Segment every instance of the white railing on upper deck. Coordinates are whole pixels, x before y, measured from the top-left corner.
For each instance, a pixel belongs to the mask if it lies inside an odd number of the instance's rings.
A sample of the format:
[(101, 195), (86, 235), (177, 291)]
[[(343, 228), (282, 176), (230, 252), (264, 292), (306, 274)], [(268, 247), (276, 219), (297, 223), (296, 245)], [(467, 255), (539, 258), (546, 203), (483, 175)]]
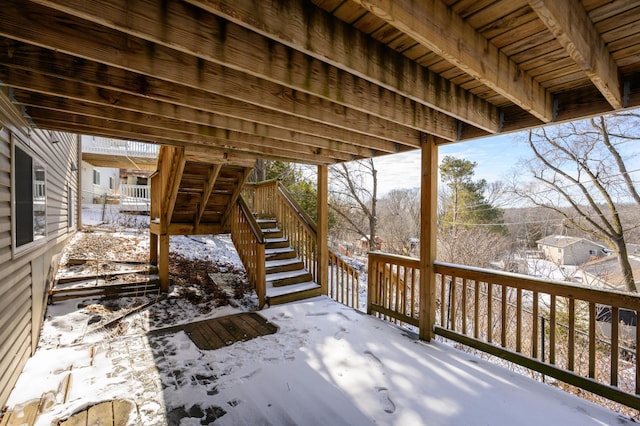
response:
[(124, 184), (120, 184), (120, 197), (124, 200), (132, 198), (137, 199), (150, 200), (150, 185), (140, 185)]
[(124, 140), (120, 140), (98, 137), (94, 137), (90, 139), (83, 139), (82, 146), (82, 152), (91, 153), (113, 155), (118, 155), (132, 157), (157, 158), (159, 150), (159, 145), (151, 144), (143, 142)]

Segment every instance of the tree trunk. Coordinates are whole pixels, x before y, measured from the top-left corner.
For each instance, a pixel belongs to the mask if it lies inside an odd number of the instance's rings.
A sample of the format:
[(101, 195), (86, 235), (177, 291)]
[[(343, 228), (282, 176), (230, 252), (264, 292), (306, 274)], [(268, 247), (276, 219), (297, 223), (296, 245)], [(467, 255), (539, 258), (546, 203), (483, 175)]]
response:
[(625, 286), (628, 292), (637, 292), (637, 287), (636, 287), (633, 275), (633, 270), (629, 261), (627, 249), (626, 244), (622, 236), (613, 242), (616, 247), (618, 260), (624, 280)]

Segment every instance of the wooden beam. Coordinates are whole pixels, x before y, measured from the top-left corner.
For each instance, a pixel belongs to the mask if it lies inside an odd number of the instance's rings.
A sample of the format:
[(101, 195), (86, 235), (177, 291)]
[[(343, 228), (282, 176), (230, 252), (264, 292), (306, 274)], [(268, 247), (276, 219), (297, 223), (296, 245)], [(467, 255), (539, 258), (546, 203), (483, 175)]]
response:
[(182, 2), (169, 2), (157, 0), (139, 0), (133, 3), (125, 0), (108, 0), (97, 3), (80, 0), (34, 0), (36, 2), (82, 19), (191, 55), (315, 96), (418, 130), (442, 136), (454, 136), (457, 125), (454, 118), (414, 101), (406, 99), (402, 95), (316, 59), (256, 33), (207, 13), (193, 13), (198, 10), (193, 6)]
[(418, 4), (411, 0), (352, 0), (432, 51), (471, 76), (544, 122), (549, 122), (553, 120), (552, 99), (546, 90), (507, 56), (455, 13), (441, 0), (426, 0)]
[[(231, 232), (229, 228), (225, 228), (217, 223), (201, 223), (197, 229), (195, 228), (193, 223), (174, 223), (170, 224), (167, 230), (167, 235), (202, 235), (209, 234), (214, 235)], [(150, 223), (150, 229), (152, 233), (157, 234), (160, 232), (160, 223)]]
[(205, 212), (207, 203), (215, 185), (215, 183), (222, 166), (221, 164), (215, 164), (210, 166), (206, 183), (205, 183), (203, 195), (201, 199), (195, 219), (194, 224), (194, 228), (197, 230), (204, 212)]
[(374, 151), (366, 148), (341, 143), (312, 135), (262, 125), (241, 120), (195, 110), (191, 110), (199, 121), (195, 122), (126, 110), (110, 104), (101, 105), (17, 89), (14, 93), (14, 97), (20, 104), (30, 107), (37, 107), (62, 112), (131, 123), (135, 123), (159, 129), (165, 129), (200, 135), (206, 135), (221, 139), (229, 139), (235, 142), (244, 142), (255, 145), (259, 145), (271, 140), (275, 143), (280, 140), (283, 147), (290, 146), (296, 151), (308, 152), (314, 149), (325, 149), (327, 155), (332, 152), (336, 152), (336, 158), (341, 158), (345, 160), (357, 158), (366, 158), (374, 155)]
[(305, 0), (291, 0), (284, 2), (277, 0), (186, 0), (190, 3), (290, 47), (366, 80), (490, 132), (497, 132), (499, 128), (499, 114), (496, 107), (412, 61), (400, 53), (377, 41)]
[[(224, 119), (272, 127), (307, 134), (363, 148), (387, 152), (397, 152), (398, 140), (411, 144), (410, 133), (405, 136), (396, 134), (386, 139), (283, 113), (240, 101), (144, 76), (124, 70), (87, 61), (79, 65), (77, 59), (65, 54), (13, 41), (6, 41), (11, 45), (11, 49), (0, 49), (0, 63), (6, 66), (0, 68), (0, 79), (6, 84), (35, 92), (139, 112), (147, 112), (155, 115), (199, 123), (208, 123), (213, 115), (217, 121)], [(183, 97), (176, 97), (175, 93), (181, 93)]]
[(172, 218), (183, 172), (186, 164), (185, 151), (184, 147), (174, 147), (173, 154), (171, 157), (171, 170), (165, 190), (165, 194), (162, 207), (162, 214), (166, 215), (166, 219), (165, 223), (168, 225), (172, 222)]
[[(395, 141), (402, 143), (401, 136), (411, 129), (366, 113), (349, 108), (228, 68), (158, 45), (114, 31), (107, 32), (90, 22), (72, 18), (60, 12), (34, 4), (11, 1), (0, 15), (0, 35), (27, 43), (38, 45), (51, 50), (57, 50), (85, 59), (127, 70), (158, 79), (220, 95), (274, 110), (346, 128), (356, 129), (370, 135), (398, 133)], [(49, 22), (46, 26), (38, 26), (38, 30), (25, 32), (24, 28), (32, 26), (34, 22)], [(181, 91), (171, 95), (180, 97)]]
[(328, 166), (317, 166), (317, 233), (318, 255), (318, 284), (320, 285), (322, 294), (327, 295), (329, 294), (328, 280), (329, 268), (328, 235)]
[(566, 0), (562, 1), (550, 0), (529, 0), (529, 4), (543, 22), (580, 68), (584, 70), (594, 84), (615, 110), (623, 107), (622, 94), (618, 69), (598, 31), (591, 21), (581, 2), (577, 0)]
[(420, 262), (419, 327), (420, 338), (428, 341), (435, 336), (433, 330), (435, 324), (436, 298), (434, 263), (436, 258), (437, 232), (438, 169), (438, 150), (436, 138), (426, 134), (422, 141), (421, 172), (421, 197)]
[(149, 232), (149, 236), (150, 238), (149, 242), (150, 246), (149, 245), (150, 251), (150, 260), (149, 260), (151, 264), (156, 265), (158, 264), (158, 235), (153, 233), (154, 232)]
[(169, 260), (170, 238), (170, 234), (164, 233), (159, 235), (159, 247), (158, 270), (158, 274), (160, 287), (161, 291), (167, 293), (169, 290)]
[(344, 161), (353, 158), (342, 154), (337, 154), (331, 151), (300, 146), (281, 146), (281, 142), (263, 138), (255, 143), (250, 143), (239, 141), (225, 137), (225, 139), (212, 136), (184, 133), (167, 129), (158, 129), (138, 124), (64, 113), (36, 108), (29, 108), (29, 115), (41, 127), (77, 132), (94, 135), (130, 139), (179, 146), (186, 146), (197, 145), (214, 150), (236, 150), (249, 154), (253, 154), (254, 158), (266, 158), (312, 164), (332, 163), (340, 159)]

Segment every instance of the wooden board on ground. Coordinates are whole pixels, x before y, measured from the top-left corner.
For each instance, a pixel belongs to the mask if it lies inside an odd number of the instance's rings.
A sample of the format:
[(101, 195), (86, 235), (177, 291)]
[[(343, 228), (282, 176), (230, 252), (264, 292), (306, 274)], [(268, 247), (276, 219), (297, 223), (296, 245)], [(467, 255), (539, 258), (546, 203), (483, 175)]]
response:
[(153, 331), (148, 334), (153, 335), (160, 335), (184, 331), (191, 339), (198, 348), (202, 350), (214, 350), (241, 341), (247, 341), (257, 337), (276, 333), (278, 329), (277, 325), (272, 324), (259, 314), (251, 312), (252, 313), (242, 313), (171, 327)]

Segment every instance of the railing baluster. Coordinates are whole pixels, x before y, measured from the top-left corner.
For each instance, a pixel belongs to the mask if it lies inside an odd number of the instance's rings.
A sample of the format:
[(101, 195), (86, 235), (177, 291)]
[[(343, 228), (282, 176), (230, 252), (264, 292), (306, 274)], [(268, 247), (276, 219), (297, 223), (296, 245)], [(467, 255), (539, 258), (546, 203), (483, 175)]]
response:
[(538, 344), (539, 332), (538, 334), (539, 326), (539, 295), (537, 291), (532, 291), (532, 334), (531, 338), (532, 340), (531, 345), (532, 349), (531, 354), (532, 358), (539, 358), (538, 349)]
[(493, 285), (491, 282), (487, 282), (487, 341), (492, 344), (493, 341)]
[(555, 364), (556, 342), (556, 296), (551, 294), (550, 299), (550, 321), (549, 344), (549, 360), (550, 364)]
[(508, 312), (507, 299), (507, 285), (501, 285), (502, 289), (501, 294), (501, 346), (506, 348), (507, 344), (507, 316)]
[(468, 281), (465, 277), (462, 282), (462, 309), (461, 313), (462, 319), (462, 333), (467, 335), (467, 311)]
[(588, 335), (589, 343), (588, 341), (589, 361), (589, 371), (588, 373), (589, 377), (595, 379), (596, 377), (596, 304), (593, 302), (589, 302), (589, 328)]
[(475, 279), (474, 292), (474, 338), (477, 339), (479, 338), (479, 328), (480, 330), (479, 322), (479, 318), (480, 296), (480, 281)]
[(448, 302), (449, 310), (448, 309), (449, 314), (449, 318), (448, 325), (451, 330), (455, 331), (456, 307), (456, 297), (457, 277), (452, 275), (449, 290), (449, 298)]
[(635, 330), (636, 330), (635, 337), (635, 393), (640, 396), (640, 324), (637, 322), (640, 318), (640, 310), (635, 311), (636, 319), (636, 323)]
[(445, 314), (446, 304), (446, 283), (448, 276), (443, 275), (441, 276), (440, 285), (441, 285), (440, 298), (441, 303), (440, 306), (440, 324), (446, 328), (447, 326)]
[(575, 298), (569, 298), (568, 313), (569, 318), (568, 343), (568, 351), (567, 349), (568, 360), (567, 369), (574, 372), (575, 354)]
[(611, 377), (610, 384), (613, 386), (618, 386), (618, 373), (619, 351), (619, 311), (618, 307), (611, 306), (611, 311)]
[(517, 287), (516, 294), (516, 352), (522, 353), (522, 326), (523, 328), (522, 319), (522, 289)]

